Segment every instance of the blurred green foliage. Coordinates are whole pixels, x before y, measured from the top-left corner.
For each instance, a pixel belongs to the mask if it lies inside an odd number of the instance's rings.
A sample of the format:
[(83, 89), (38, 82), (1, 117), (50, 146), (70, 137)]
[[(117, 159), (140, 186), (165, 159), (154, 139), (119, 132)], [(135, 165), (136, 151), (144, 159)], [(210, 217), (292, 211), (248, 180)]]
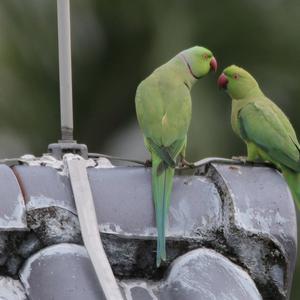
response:
[[(197, 44), (205, 46), (213, 51), (219, 62), (219, 72), (225, 67), (233, 63), (244, 67), (254, 75), (267, 95), (280, 105), (289, 117), (300, 136), (300, 65), (300, 4), (298, 0), (247, 1), (243, 0), (211, 1), (190, 0), (186, 1), (146, 1), (71, 0), (74, 102), (75, 116), (75, 138), (88, 145), (91, 152), (107, 152), (134, 157), (142, 156), (142, 137), (136, 126), (134, 103), (135, 90), (139, 82), (155, 68), (165, 62), (181, 50)], [(56, 0), (1, 0), (0, 8), (0, 155), (8, 157), (30, 152), (39, 155), (46, 151), (48, 144), (60, 138), (59, 121), (59, 99)], [(216, 88), (216, 74), (210, 74), (195, 86), (193, 93), (193, 118), (189, 134), (188, 155), (189, 161), (208, 156), (230, 156), (245, 153), (245, 148), (241, 141), (235, 137), (230, 128), (230, 98)], [(300, 287), (294, 284), (292, 299), (300, 299)], [(299, 262), (295, 282), (300, 280), (300, 267)]]

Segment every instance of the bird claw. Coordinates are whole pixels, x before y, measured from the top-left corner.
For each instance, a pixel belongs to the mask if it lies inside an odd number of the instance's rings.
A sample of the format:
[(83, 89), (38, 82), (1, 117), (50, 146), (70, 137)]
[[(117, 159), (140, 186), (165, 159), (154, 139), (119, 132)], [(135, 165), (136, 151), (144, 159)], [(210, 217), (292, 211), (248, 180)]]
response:
[(247, 157), (243, 156), (232, 156), (232, 159), (240, 162), (244, 164), (250, 163), (249, 162), (249, 160), (248, 162)]

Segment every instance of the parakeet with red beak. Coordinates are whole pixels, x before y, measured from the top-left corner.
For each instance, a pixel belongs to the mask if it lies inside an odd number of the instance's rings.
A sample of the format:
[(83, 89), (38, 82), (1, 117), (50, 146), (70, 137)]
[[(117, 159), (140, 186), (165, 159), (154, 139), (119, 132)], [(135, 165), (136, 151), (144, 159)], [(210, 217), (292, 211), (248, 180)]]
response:
[(279, 107), (264, 95), (255, 79), (249, 73), (243, 69), (233, 65), (225, 69), (218, 80), (219, 87), (225, 89), (232, 99), (232, 107), (231, 122), (234, 132), (247, 144), (247, 160), (252, 161), (259, 159), (271, 162), (281, 171), (289, 186), (295, 201), (300, 210), (300, 146), (295, 132), (289, 120)]
[(165, 233), (173, 181), (174, 171), (177, 162), (177, 158), (181, 156), (184, 162), (187, 139), (187, 134), (191, 119), (192, 105), (190, 92), (192, 87), (196, 81), (207, 74), (211, 70), (217, 71), (217, 62), (211, 51), (203, 47), (196, 46), (189, 49), (182, 51), (169, 61), (154, 71), (151, 75), (141, 82), (137, 88), (135, 102), (138, 121), (144, 135), (145, 146), (149, 151), (151, 155), (152, 165), (152, 191), (154, 202), (156, 217), (156, 222), (158, 235), (157, 240), (157, 250), (156, 261), (157, 267), (160, 266), (162, 260), (166, 261), (166, 256)]

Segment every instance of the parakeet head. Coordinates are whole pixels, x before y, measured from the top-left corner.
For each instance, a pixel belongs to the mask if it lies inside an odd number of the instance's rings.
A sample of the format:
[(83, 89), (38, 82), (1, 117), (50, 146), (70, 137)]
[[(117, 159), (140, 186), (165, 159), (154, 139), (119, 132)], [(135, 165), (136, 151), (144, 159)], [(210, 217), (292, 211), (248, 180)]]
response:
[(198, 79), (206, 75), (210, 70), (214, 70), (215, 72), (217, 69), (217, 62), (213, 55), (211, 51), (203, 47), (197, 46), (190, 48), (183, 51), (179, 54), (187, 65), (189, 71), (192, 76), (196, 79)]
[(220, 76), (218, 80), (218, 84), (220, 88), (227, 90), (228, 94), (234, 99), (241, 99), (247, 96), (254, 89), (259, 87), (256, 81), (252, 76), (252, 75), (245, 70), (237, 66), (233, 65), (226, 68)]

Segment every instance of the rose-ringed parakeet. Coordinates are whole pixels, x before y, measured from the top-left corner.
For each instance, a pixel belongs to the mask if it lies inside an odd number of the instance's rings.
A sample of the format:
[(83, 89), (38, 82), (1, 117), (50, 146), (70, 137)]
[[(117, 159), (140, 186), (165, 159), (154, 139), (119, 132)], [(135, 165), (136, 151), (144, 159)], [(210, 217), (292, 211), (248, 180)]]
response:
[(243, 69), (233, 65), (226, 68), (220, 76), (218, 82), (219, 87), (226, 89), (232, 100), (232, 107), (231, 122), (234, 132), (247, 144), (247, 159), (251, 161), (259, 159), (273, 163), (277, 168), (281, 170), (289, 186), (295, 201), (300, 210), (300, 146), (295, 132), (289, 120), (279, 107), (264, 95), (255, 79), (249, 73)]
[(158, 267), (162, 260), (166, 260), (165, 231), (166, 223), (170, 201), (174, 172), (176, 161), (180, 154), (184, 159), (187, 140), (187, 134), (191, 118), (192, 105), (190, 92), (193, 85), (197, 80), (204, 76), (212, 69), (216, 71), (217, 63), (210, 50), (202, 47), (196, 46), (189, 49), (182, 51), (169, 61), (155, 70), (151, 75), (141, 82), (137, 88), (135, 102), (138, 121), (144, 135), (144, 142), (151, 155), (152, 167), (152, 193), (155, 209), (157, 230), (158, 234), (157, 241), (157, 250), (156, 263)]

